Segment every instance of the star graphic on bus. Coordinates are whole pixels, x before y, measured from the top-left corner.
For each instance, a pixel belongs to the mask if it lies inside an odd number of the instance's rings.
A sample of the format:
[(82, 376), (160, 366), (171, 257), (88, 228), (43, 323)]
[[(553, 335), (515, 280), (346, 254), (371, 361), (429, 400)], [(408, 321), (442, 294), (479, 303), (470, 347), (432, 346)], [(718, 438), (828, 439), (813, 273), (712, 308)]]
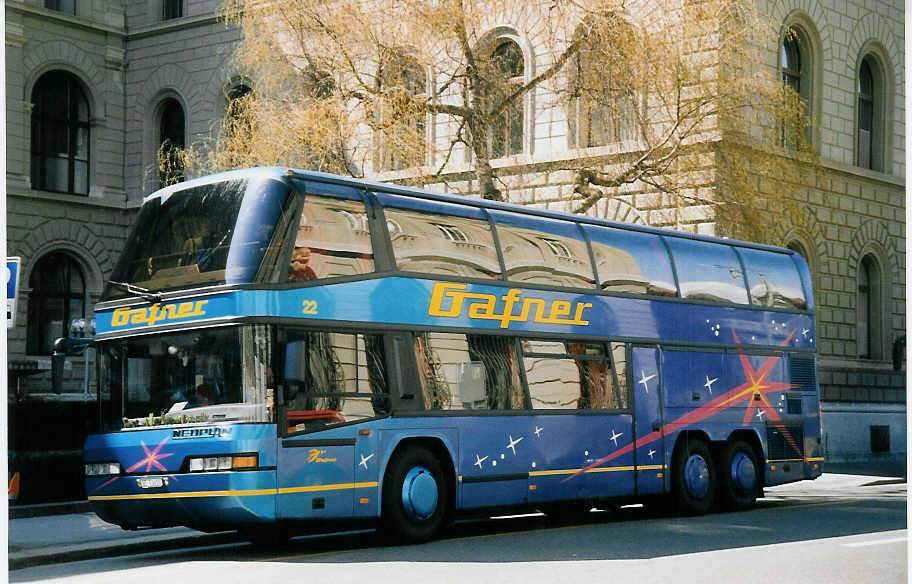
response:
[(706, 378), (706, 382), (704, 385), (708, 390), (711, 395), (712, 393), (712, 384), (719, 380), (717, 379), (719, 378), (714, 378), (710, 380), (710, 379), (707, 374), (705, 377)]
[(140, 460), (130, 467), (126, 469), (126, 472), (133, 472), (145, 464), (144, 472), (150, 472), (154, 466), (156, 470), (167, 471), (167, 469), (159, 462), (163, 459), (173, 455), (173, 453), (160, 453), (161, 449), (170, 437), (167, 436), (151, 451), (142, 440), (141, 445), (145, 453), (145, 457)]
[(645, 371), (641, 371), (641, 379), (637, 382), (643, 385), (645, 390), (647, 394), (649, 393), (648, 382), (652, 379), (656, 377), (656, 374), (651, 374), (653, 375), (646, 376)]
[(523, 440), (522, 436), (514, 440), (511, 434), (509, 437), (509, 442), (507, 446), (507, 448), (511, 449), (515, 457), (516, 451), (515, 447), (519, 442)]
[[(745, 382), (722, 394), (704, 405), (693, 410), (668, 423), (661, 428), (646, 435), (597, 460), (565, 478), (562, 482), (572, 479), (590, 470), (643, 446), (650, 444), (683, 428), (701, 421), (738, 405), (747, 404), (742, 424), (748, 426), (755, 412), (762, 411), (767, 418), (782, 434), (788, 444), (803, 458), (802, 450), (784, 424), (776, 411), (767, 398), (767, 394), (787, 390), (798, 386), (794, 384), (777, 382), (767, 379), (777, 364), (781, 362), (782, 355), (778, 354), (767, 357), (760, 367), (755, 370), (747, 355), (742, 352), (739, 356), (745, 379)], [(795, 334), (795, 330), (783, 341), (782, 346), (787, 346)], [(732, 330), (735, 343), (741, 344), (736, 332)]]

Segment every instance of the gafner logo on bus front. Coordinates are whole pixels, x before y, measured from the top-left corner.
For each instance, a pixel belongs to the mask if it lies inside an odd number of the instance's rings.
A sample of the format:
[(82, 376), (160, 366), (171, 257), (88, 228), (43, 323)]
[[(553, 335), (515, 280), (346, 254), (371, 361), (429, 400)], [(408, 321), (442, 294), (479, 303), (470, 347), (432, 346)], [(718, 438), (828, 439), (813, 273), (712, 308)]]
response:
[(125, 326), (129, 324), (136, 324), (152, 326), (159, 322), (206, 315), (203, 306), (208, 303), (208, 299), (195, 301), (163, 305), (156, 303), (149, 307), (135, 308), (124, 307), (116, 309), (112, 314), (111, 327)]
[[(511, 322), (588, 326), (589, 321), (583, 319), (583, 313), (593, 304), (582, 302), (573, 302), (558, 299), (549, 301), (545, 299), (528, 296), (523, 297), (520, 289), (509, 289), (504, 296), (474, 292), (468, 292), (466, 284), (439, 282), (434, 285), (428, 309), (429, 316), (456, 318), (463, 316), (463, 311), (471, 319), (481, 319), (499, 321), (499, 328), (508, 328)], [(519, 314), (514, 314), (515, 307), (519, 307)], [(498, 307), (498, 299), (502, 303)]]

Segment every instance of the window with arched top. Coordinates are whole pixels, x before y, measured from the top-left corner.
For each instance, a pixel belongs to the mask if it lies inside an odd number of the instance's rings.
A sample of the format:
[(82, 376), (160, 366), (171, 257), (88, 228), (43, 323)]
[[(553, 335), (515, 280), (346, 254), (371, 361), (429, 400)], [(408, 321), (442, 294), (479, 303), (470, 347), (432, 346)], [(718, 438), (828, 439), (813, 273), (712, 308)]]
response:
[(636, 117), (634, 95), (630, 88), (630, 80), (622, 73), (627, 64), (622, 62), (612, 45), (632, 46), (633, 31), (629, 24), (612, 14), (601, 18), (596, 22), (588, 23), (587, 40), (569, 64), (569, 79), (568, 144), (570, 148), (582, 148), (598, 146), (620, 141), (636, 140)]
[[(512, 92), (523, 84), (525, 75), (524, 56), (518, 43), (508, 37), (495, 40), (490, 56), (495, 73), (499, 77), (500, 87), (489, 93), (489, 108), (498, 108), (509, 96)], [(518, 99), (509, 104), (494, 120), (490, 131), (489, 154), (493, 159), (523, 153), (524, 133), (524, 99)]]
[(869, 54), (862, 59), (859, 68), (856, 87), (857, 97), (856, 164), (863, 168), (880, 171), (884, 170), (884, 95), (883, 70), (878, 61), (873, 55)]
[[(809, 116), (813, 108), (814, 84), (814, 54), (811, 37), (803, 27), (794, 25), (788, 27), (781, 42), (779, 59), (782, 79), (785, 86), (791, 89), (800, 96), (804, 106), (804, 115)], [(793, 120), (794, 124), (790, 124), (783, 128), (783, 145), (794, 149), (798, 144), (797, 136), (792, 131), (800, 131), (803, 124), (800, 120)], [(811, 141), (811, 128), (806, 126), (803, 130), (805, 140)], [(788, 129), (794, 126), (794, 130)]]
[(858, 267), (857, 326), (857, 346), (859, 358), (868, 359), (882, 359), (882, 333), (883, 329), (882, 306), (882, 271), (879, 263), (873, 254), (867, 254), (861, 260)]
[(75, 75), (64, 71), (51, 71), (41, 76), (32, 90), (31, 103), (31, 173), (32, 187), (41, 190), (73, 194), (88, 194), (89, 186), (90, 116), (89, 103), (81, 83)]
[(55, 251), (43, 256), (36, 262), (29, 279), (30, 292), (28, 296), (27, 353), (33, 355), (47, 355), (51, 354), (55, 340), (68, 335), (69, 323), (74, 319), (86, 317), (86, 292), (85, 279), (77, 262), (67, 252)]
[(185, 116), (183, 107), (176, 99), (168, 98), (163, 101), (160, 107), (159, 128), (159, 140), (158, 159), (160, 186), (162, 187), (184, 181), (184, 168), (180, 153), (185, 147)]
[(391, 53), (381, 64), (377, 77), (378, 91), (378, 106), (374, 112), (377, 129), (377, 166), (381, 171), (401, 169), (425, 164), (427, 151), (427, 117), (424, 105), (428, 98), (427, 77), (424, 69), (418, 61), (404, 53)]

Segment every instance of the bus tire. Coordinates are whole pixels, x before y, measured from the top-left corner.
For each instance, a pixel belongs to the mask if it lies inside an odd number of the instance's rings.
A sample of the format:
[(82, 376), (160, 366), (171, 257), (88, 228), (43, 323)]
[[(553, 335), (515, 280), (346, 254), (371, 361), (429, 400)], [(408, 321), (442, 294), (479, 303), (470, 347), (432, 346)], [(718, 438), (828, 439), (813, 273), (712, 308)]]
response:
[(755, 451), (749, 444), (741, 440), (729, 440), (721, 453), (719, 471), (719, 494), (721, 503), (724, 509), (739, 510), (749, 509), (754, 507), (762, 489), (762, 475)]
[(417, 543), (427, 541), (434, 537), (445, 524), (448, 516), (449, 486), (439, 460), (426, 448), (415, 446), (409, 446), (395, 456), (389, 465), (384, 478), (381, 513), (381, 526), (384, 533), (394, 543)]
[(709, 448), (705, 441), (684, 437), (679, 442), (672, 464), (672, 494), (676, 510), (684, 515), (703, 515), (712, 507), (715, 497), (717, 480), (715, 464)]

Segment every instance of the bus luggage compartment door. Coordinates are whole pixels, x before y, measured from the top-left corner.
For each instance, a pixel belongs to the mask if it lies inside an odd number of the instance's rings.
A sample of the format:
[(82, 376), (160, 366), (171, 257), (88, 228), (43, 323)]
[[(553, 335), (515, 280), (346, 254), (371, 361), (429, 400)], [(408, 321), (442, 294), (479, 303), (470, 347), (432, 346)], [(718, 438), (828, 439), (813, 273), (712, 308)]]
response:
[(278, 485), (277, 516), (283, 519), (296, 519), (342, 517), (350, 517), (353, 511), (354, 503), (355, 438), (329, 438), (317, 439), (288, 438), (281, 440), (278, 456), (277, 481)]

